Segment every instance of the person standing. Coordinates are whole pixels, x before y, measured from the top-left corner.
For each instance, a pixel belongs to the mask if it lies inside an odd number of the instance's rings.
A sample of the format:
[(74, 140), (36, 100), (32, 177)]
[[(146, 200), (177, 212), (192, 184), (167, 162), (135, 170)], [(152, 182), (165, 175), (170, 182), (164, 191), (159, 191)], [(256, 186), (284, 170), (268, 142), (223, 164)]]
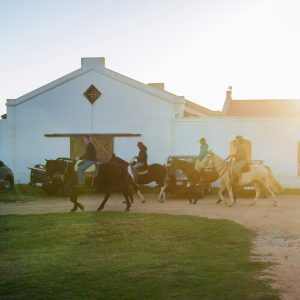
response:
[(207, 154), (208, 153), (209, 145), (207, 143), (205, 138), (203, 137), (199, 140), (200, 146), (200, 151), (198, 156), (196, 160), (195, 166), (195, 170), (199, 172), (201, 172), (201, 163), (204, 158)]
[(144, 142), (139, 141), (137, 144), (138, 149), (139, 147), (139, 152), (138, 156), (135, 156), (137, 163), (133, 165), (131, 165), (131, 168), (135, 183), (136, 182), (137, 182), (138, 173), (138, 169), (139, 169), (142, 167), (147, 165), (147, 161), (148, 157), (147, 152), (147, 147), (142, 143)]
[(92, 165), (96, 163), (97, 159), (97, 151), (91, 136), (84, 136), (84, 143), (86, 144), (86, 148), (85, 153), (78, 159), (83, 160), (79, 165), (77, 170), (78, 186), (79, 187), (83, 186), (85, 178), (84, 177), (84, 171)]

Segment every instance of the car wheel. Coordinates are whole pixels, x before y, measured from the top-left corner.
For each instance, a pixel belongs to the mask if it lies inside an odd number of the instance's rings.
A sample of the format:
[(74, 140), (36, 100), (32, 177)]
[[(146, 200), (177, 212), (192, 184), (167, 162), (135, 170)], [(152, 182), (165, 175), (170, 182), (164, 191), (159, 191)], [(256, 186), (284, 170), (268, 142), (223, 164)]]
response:
[(8, 175), (2, 183), (2, 186), (4, 190), (12, 190), (14, 186), (14, 182), (12, 177), (9, 176)]

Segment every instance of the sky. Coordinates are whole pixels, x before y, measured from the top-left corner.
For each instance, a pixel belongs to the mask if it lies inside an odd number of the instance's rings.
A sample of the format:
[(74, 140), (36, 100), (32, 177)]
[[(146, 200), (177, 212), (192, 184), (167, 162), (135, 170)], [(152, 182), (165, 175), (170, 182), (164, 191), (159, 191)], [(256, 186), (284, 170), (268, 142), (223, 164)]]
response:
[(224, 102), (227, 86), (233, 86), (233, 99), (300, 99), (300, 20), (299, 16), (300, 1), (294, 0), (110, 0), (0, 0), (0, 116), (6, 112), (6, 99), (14, 99), (69, 73), (80, 68), (80, 57), (105, 57), (107, 68), (144, 83), (155, 82), (164, 82), (166, 90), (214, 110), (221, 110)]

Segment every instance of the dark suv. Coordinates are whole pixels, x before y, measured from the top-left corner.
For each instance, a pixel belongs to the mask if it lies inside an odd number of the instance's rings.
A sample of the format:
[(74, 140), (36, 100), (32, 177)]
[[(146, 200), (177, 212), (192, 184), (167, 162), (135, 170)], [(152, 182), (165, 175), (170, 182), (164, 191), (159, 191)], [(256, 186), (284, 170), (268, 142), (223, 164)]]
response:
[(3, 161), (0, 161), (0, 189), (9, 190), (13, 189), (14, 185), (14, 176), (12, 171), (9, 167), (5, 165)]

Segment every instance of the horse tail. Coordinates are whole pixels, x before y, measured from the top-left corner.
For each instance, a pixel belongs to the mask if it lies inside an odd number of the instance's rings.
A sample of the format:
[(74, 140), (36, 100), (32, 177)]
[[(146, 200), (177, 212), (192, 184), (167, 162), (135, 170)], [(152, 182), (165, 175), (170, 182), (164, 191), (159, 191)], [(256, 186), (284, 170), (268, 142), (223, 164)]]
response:
[(283, 191), (283, 188), (279, 181), (276, 179), (274, 175), (270, 166), (265, 165), (266, 170), (267, 169), (270, 180), (271, 186), (273, 188), (274, 192), (278, 193)]

